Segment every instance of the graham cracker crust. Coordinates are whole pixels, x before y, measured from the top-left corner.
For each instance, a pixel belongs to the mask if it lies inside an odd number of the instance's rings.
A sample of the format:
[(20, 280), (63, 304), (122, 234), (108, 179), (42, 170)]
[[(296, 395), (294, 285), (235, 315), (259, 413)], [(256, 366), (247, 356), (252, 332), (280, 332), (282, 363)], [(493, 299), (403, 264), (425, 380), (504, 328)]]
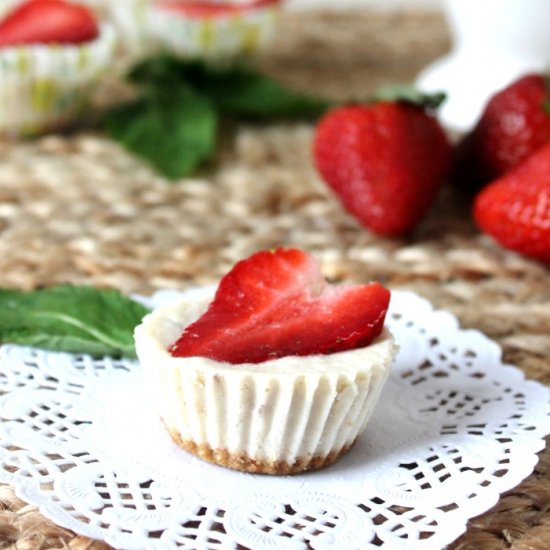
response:
[(355, 440), (349, 445), (337, 451), (331, 452), (325, 456), (300, 457), (292, 463), (281, 460), (274, 461), (254, 459), (243, 453), (232, 453), (224, 449), (213, 449), (205, 444), (199, 444), (190, 440), (183, 440), (177, 431), (167, 428), (172, 440), (180, 447), (186, 451), (208, 462), (235, 470), (257, 474), (280, 475), (290, 475), (322, 469), (331, 465), (348, 452), (354, 444)]

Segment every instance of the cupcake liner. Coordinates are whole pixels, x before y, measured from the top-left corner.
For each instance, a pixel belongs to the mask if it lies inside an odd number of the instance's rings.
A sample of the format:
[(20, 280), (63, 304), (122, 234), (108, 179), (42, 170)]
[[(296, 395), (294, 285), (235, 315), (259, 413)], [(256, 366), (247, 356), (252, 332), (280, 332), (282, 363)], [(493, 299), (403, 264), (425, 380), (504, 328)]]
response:
[(239, 11), (201, 18), (178, 14), (154, 3), (150, 5), (148, 31), (151, 39), (159, 49), (184, 58), (199, 58), (212, 61), (226, 60), (241, 56), (255, 56), (264, 50), (272, 41), (277, 25), (281, 8), (279, 3)]
[(197, 317), (207, 304), (203, 301), (162, 308), (147, 316), (136, 330), (136, 347), (149, 387), (153, 390), (160, 415), (171, 436), (178, 445), (204, 459), (236, 469), (253, 472), (287, 474), (327, 466), (347, 451), (366, 426), (386, 381), (396, 348), (387, 330), (369, 347), (334, 354), (302, 357), (286, 357), (258, 364), (228, 364), (199, 357), (173, 358), (167, 350), (188, 323)]
[(149, 11), (152, 0), (120, 0), (115, 2), (110, 0), (103, 0), (105, 3), (105, 10), (108, 16), (115, 27), (123, 53), (127, 58), (127, 63), (130, 64), (146, 56), (154, 51), (150, 38), (149, 23)]
[(101, 25), (98, 39), (79, 45), (29, 45), (4, 48), (0, 50), (0, 135), (29, 136), (64, 127), (81, 113), (87, 102), (96, 82), (111, 61), (115, 38), (114, 30), (108, 25)]

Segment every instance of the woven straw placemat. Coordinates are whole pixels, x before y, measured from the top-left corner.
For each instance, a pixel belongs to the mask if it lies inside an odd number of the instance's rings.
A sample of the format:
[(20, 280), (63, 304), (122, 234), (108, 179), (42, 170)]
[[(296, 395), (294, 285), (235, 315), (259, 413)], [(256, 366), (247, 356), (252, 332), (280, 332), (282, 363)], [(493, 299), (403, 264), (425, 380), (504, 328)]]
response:
[[(215, 159), (196, 176), (172, 185), (107, 139), (91, 131), (64, 136), (50, 136), (32, 142), (0, 144), (0, 286), (26, 288), (67, 282), (114, 287), (124, 292), (149, 292), (161, 288), (177, 288), (214, 282), (236, 261), (258, 249), (294, 244), (317, 254), (328, 277), (337, 281), (379, 280), (394, 288), (411, 289), (458, 316), (464, 326), (478, 328), (501, 344), (505, 360), (523, 369), (528, 377), (550, 384), (550, 284), (546, 267), (501, 249), (477, 231), (471, 221), (469, 206), (445, 188), (436, 206), (414, 234), (403, 240), (382, 240), (369, 233), (344, 212), (315, 173), (310, 154), (313, 126), (305, 123), (237, 126), (227, 130)], [(276, 46), (264, 63), (266, 70), (289, 84), (340, 99), (363, 97), (382, 83), (410, 81), (422, 66), (449, 48), (447, 29), (440, 15), (425, 13), (347, 13), (288, 14), (284, 17)], [(542, 451), (535, 472), (517, 488), (504, 495), (492, 510), (470, 521), (467, 532), (450, 547), (454, 549), (491, 549), (541, 550), (550, 548), (550, 450)], [(48, 522), (36, 509), (15, 497), (11, 488), (0, 485), (0, 549), (105, 549), (106, 545), (77, 536)]]

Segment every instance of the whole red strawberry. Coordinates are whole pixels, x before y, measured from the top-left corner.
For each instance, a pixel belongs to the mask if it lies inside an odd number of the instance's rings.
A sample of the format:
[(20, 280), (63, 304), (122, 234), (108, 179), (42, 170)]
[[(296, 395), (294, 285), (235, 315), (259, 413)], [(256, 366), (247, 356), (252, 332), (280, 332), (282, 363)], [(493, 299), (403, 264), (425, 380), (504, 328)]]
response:
[(546, 78), (538, 74), (530, 74), (517, 80), (493, 96), (488, 103), (475, 127), (459, 144), (456, 150), (453, 171), (453, 179), (458, 185), (468, 189), (475, 189), (512, 169), (550, 140), (550, 114), (548, 110), (550, 103), (550, 89)]
[(550, 262), (550, 143), (540, 149), (517, 167), (483, 189), (476, 198), (474, 206), (474, 217), (480, 228), (505, 247), (544, 262)]
[(85, 6), (71, 3), (64, 0), (28, 0), (15, 8), (0, 21), (0, 47), (14, 46), (28, 44), (78, 44), (95, 39), (98, 34), (98, 28), (96, 20), (92, 12)]
[(378, 283), (349, 286), (333, 286), (326, 283), (315, 259), (304, 251), (296, 249), (278, 249), (259, 252), (236, 264), (221, 280), (214, 299), (205, 313), (196, 321), (187, 327), (169, 351), (176, 357), (200, 356), (231, 363), (255, 363), (290, 355), (298, 356), (333, 353), (366, 346), (381, 333), (391, 293)]
[(448, 139), (436, 119), (420, 106), (398, 101), (383, 101), (367, 105), (359, 105), (337, 108), (323, 117), (317, 128), (314, 143), (314, 156), (317, 168), (322, 176), (339, 197), (345, 208), (366, 227), (383, 236), (400, 236), (412, 230), (422, 218), (434, 200), (449, 168), (451, 149)]

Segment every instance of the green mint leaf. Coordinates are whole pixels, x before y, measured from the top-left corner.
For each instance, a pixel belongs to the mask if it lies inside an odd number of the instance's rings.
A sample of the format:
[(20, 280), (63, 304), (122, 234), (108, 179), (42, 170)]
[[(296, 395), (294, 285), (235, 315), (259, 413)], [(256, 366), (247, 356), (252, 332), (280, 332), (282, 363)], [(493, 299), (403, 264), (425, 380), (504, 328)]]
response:
[(219, 67), (195, 61), (186, 61), (167, 56), (160, 56), (147, 59), (135, 66), (129, 75), (130, 80), (140, 86), (164, 87), (179, 82), (193, 89), (201, 97), (209, 99), (219, 112), (234, 116), (258, 119), (303, 118), (318, 117), (332, 106), (331, 102), (312, 95), (294, 91), (270, 77), (252, 69), (237, 66)]
[(183, 178), (193, 172), (201, 163), (210, 158), (215, 148), (217, 125), (217, 115), (210, 102), (182, 82), (174, 85), (153, 86), (149, 84), (145, 89), (142, 98), (133, 103), (115, 107), (106, 114), (105, 121), (107, 130), (111, 137), (135, 154), (145, 159), (161, 173), (171, 179)]
[(160, 55), (145, 59), (134, 65), (128, 74), (127, 79), (132, 83), (143, 86), (151, 86), (164, 85), (169, 81), (182, 82), (185, 80), (184, 69), (187, 65), (199, 65), (199, 62), (184, 62), (174, 57), (166, 55)]
[(240, 67), (233, 67), (229, 69), (222, 69), (194, 63), (186, 63), (181, 65), (181, 75), (189, 82), (202, 94), (206, 97), (223, 113), (234, 116), (265, 120), (270, 119), (318, 118), (333, 105), (328, 101), (315, 96), (291, 90), (274, 79), (259, 72)]
[(178, 179), (189, 175), (213, 154), (215, 149), (219, 114), (261, 120), (270, 119), (318, 117), (330, 107), (331, 103), (319, 98), (290, 90), (273, 79), (252, 70), (235, 67), (216, 68), (196, 61), (184, 61), (168, 56), (158, 56), (143, 61), (136, 65), (128, 75), (128, 79), (138, 87), (139, 97), (135, 102), (114, 107), (106, 113), (104, 120), (107, 133), (133, 153), (143, 158), (169, 179)]
[(446, 100), (446, 94), (442, 92), (428, 94), (420, 91), (413, 86), (407, 85), (394, 85), (380, 88), (372, 97), (371, 101), (387, 101), (392, 102), (397, 101), (401, 101), (409, 103), (428, 109), (436, 109)]
[(134, 329), (148, 311), (145, 307), (113, 290), (104, 290), (83, 286), (64, 285), (30, 292), (0, 288), (0, 341), (34, 346), (50, 350), (97, 355), (106, 355), (135, 357), (133, 334)]

